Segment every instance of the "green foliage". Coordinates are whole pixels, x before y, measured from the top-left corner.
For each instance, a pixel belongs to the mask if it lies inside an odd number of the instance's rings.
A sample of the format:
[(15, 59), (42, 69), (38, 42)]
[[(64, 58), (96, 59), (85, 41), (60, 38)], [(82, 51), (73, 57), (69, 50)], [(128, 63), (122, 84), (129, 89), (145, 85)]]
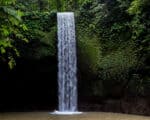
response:
[(101, 60), (101, 55), (100, 44), (97, 40), (95, 36), (89, 36), (85, 34), (83, 35), (82, 33), (82, 36), (78, 36), (78, 42), (79, 54), (79, 58), (80, 66), (82, 66), (82, 69), (88, 68), (86, 69), (92, 72), (95, 73), (96, 73), (98, 69), (100, 58)]
[[(141, 63), (139, 63), (137, 56), (137, 52), (135, 50), (135, 46), (133, 44), (129, 43), (127, 45), (122, 48), (120, 48), (117, 50), (111, 52), (111, 53), (104, 55), (100, 62), (99, 75), (99, 77), (102, 81), (105, 88), (104, 90), (106, 95), (109, 94), (114, 94), (113, 91), (113, 90), (117, 93), (115, 94), (121, 96), (124, 89), (124, 87), (128, 87), (125, 85), (127, 85), (130, 79), (130, 77), (134, 72), (134, 71), (138, 70)], [(117, 89), (120, 89), (118, 92)]]
[(56, 44), (57, 39), (56, 30), (57, 32), (56, 23), (56, 12), (69, 11), (75, 11), (78, 49), (78, 53), (79, 77), (81, 77), (81, 83), (84, 87), (86, 93), (91, 95), (108, 96), (106, 95), (118, 96), (122, 96), (128, 93), (138, 95), (147, 95), (150, 87), (149, 71), (150, 69), (149, 63), (150, 55), (149, 57), (150, 43), (150, 4), (149, 0), (31, 0), (1, 0), (0, 3), (0, 61), (6, 62), (12, 70), (14, 66), (16, 57), (21, 56), (26, 58), (39, 60), (45, 57), (51, 56), (56, 58)]
[(1, 0), (0, 3), (0, 5), (3, 5), (1, 6), (6, 5), (15, 4), (16, 0)]
[(9, 68), (12, 69), (15, 64), (15, 57), (17, 57), (19, 56), (19, 52), (16, 47), (15, 45), (15, 41), (16, 39), (21, 40), (27, 41), (27, 39), (25, 39), (23, 35), (20, 31), (26, 31), (27, 29), (25, 25), (21, 23), (21, 18), (22, 14), (19, 10), (15, 10), (13, 6), (15, 3), (15, 1), (11, 0), (5, 0), (7, 1), (1, 0), (0, 3), (0, 59), (3, 63), (4, 62), (8, 63)]
[(135, 14), (141, 14), (142, 8), (142, 7), (144, 0), (133, 0), (131, 3), (130, 7), (128, 9), (128, 13), (132, 15)]
[[(146, 72), (144, 73), (146, 74), (137, 74), (135, 75), (139, 77), (138, 78), (136, 82), (134, 78), (133, 80), (136, 84), (139, 87), (134, 87), (136, 91), (134, 91), (134, 93), (143, 95), (147, 94), (147, 92), (150, 87), (149, 81), (150, 82), (149, 78), (150, 78), (148, 74), (149, 74), (150, 67), (148, 62), (150, 57), (149, 56), (150, 40), (148, 36), (149, 36), (150, 32), (149, 26), (150, 24), (149, 19), (150, 21), (150, 16), (149, 12), (150, 4), (148, 0), (144, 0), (138, 1), (139, 0), (134, 0), (130, 5), (128, 9), (128, 13), (133, 16), (131, 22), (130, 21), (130, 26), (132, 30), (132, 40), (134, 40), (138, 46), (137, 50), (138, 48), (139, 57), (142, 61), (143, 59), (143, 64), (142, 71)], [(138, 82), (139, 80), (140, 82), (140, 83)], [(130, 88), (131, 90), (131, 85)]]
[(27, 46), (24, 46), (24, 44), (18, 46), (20, 49), (22, 56), (32, 59), (40, 59), (47, 56), (53, 56), (56, 54), (56, 50), (55, 46), (56, 42), (56, 13), (54, 12), (49, 12), (51, 13), (45, 12), (40, 12), (36, 11), (38, 12), (27, 12), (25, 16), (23, 18), (26, 25), (29, 31), (22, 33), (28, 38), (29, 42)]
[(126, 47), (122, 49), (122, 48), (115, 51), (113, 51), (109, 54), (107, 55), (103, 55), (105, 56), (101, 59), (100, 64), (100, 71), (101, 69), (100, 73), (104, 80), (112, 80), (112, 79), (122, 82), (122, 80), (126, 79), (128, 78), (125, 78), (130, 76), (126, 74), (128, 74), (130, 70), (132, 70), (136, 68), (138, 62), (137, 60), (137, 56), (132, 45), (128, 44), (128, 46), (126, 46)]
[(49, 9), (49, 1), (52, 1), (50, 0), (17, 0), (17, 5), (15, 6), (23, 11), (31, 11), (29, 12), (36, 11), (48, 11)]
[[(148, 58), (149, 42), (149, 25), (150, 25), (148, 21), (149, 17), (149, 12), (148, 14), (149, 7), (147, 0), (141, 0), (143, 1), (136, 0), (132, 1), (128, 0), (114, 0), (109, 2), (107, 1), (99, 1), (94, 0), (94, 1), (88, 0), (90, 1), (84, 2), (82, 6), (78, 12), (77, 18), (78, 32), (82, 37), (78, 37), (78, 41), (86, 41), (80, 43), (80, 47), (84, 48), (85, 45), (89, 43), (88, 41), (89, 37), (91, 41), (98, 41), (98, 46), (94, 49), (99, 48), (94, 52), (88, 52), (91, 51), (89, 45), (87, 49), (84, 49), (84, 54), (81, 59), (80, 57), (78, 61), (87, 60), (88, 64), (86, 62), (82, 62), (83, 66), (89, 66), (90, 64), (94, 65), (95, 63), (93, 62), (96, 58), (96, 65), (98, 69), (90, 69), (92, 72), (91, 73), (99, 73), (97, 78), (94, 77), (89, 79), (94, 79), (94, 83), (87, 79), (87, 82), (92, 85), (93, 90), (93, 94), (103, 96), (107, 95), (118, 96), (124, 95), (127, 91), (131, 93), (136, 90), (137, 95), (144, 95), (146, 88), (149, 88), (147, 83), (147, 87), (143, 84), (148, 80), (149, 76), (144, 79), (143, 77), (132, 77), (135, 75), (139, 76), (143, 76), (142, 73), (136, 72), (142, 69), (148, 72), (149, 68), (145, 66), (149, 65), (143, 61), (148, 61), (149, 57)], [(90, 57), (91, 61), (86, 55), (86, 50)], [(98, 59), (97, 58), (97, 53), (99, 54)], [(88, 69), (84, 69), (85, 71)]]

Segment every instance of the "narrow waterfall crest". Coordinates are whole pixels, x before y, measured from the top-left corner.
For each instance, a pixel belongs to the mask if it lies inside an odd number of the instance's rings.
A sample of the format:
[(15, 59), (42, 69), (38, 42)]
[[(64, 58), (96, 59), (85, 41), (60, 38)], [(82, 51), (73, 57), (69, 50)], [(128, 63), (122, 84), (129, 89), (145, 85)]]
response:
[(54, 112), (57, 114), (73, 114), (75, 111), (77, 114), (77, 64), (76, 49), (75, 30), (75, 26), (74, 13), (72, 12), (65, 12), (61, 13), (57, 13), (57, 18), (58, 36), (58, 111)]

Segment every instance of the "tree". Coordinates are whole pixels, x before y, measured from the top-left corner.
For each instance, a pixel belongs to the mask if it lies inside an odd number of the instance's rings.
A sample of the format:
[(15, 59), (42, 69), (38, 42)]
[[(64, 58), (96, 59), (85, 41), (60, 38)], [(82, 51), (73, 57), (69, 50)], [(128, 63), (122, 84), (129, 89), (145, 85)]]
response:
[(15, 46), (16, 39), (17, 40), (22, 40), (27, 42), (27, 39), (22, 35), (20, 31), (26, 31), (27, 29), (25, 25), (23, 24), (21, 24), (21, 17), (22, 13), (18, 10), (15, 10), (13, 6), (14, 6), (15, 2), (14, 0), (1, 0), (0, 3), (0, 61), (3, 62), (8, 63), (10, 69), (12, 69), (15, 64), (15, 57), (17, 57), (19, 56), (19, 52)]

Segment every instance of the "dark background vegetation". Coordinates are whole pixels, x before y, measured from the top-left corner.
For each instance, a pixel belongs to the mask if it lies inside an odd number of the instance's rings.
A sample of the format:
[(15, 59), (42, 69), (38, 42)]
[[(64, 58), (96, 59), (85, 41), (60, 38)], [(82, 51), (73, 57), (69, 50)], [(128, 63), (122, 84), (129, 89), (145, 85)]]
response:
[(150, 107), (150, 86), (149, 67), (150, 21), (150, 4), (149, 0), (15, 0), (1, 0), (0, 3), (0, 111), (11, 111), (44, 110), (52, 110), (57, 109), (57, 23), (56, 12), (71, 11), (75, 12), (77, 48), (78, 52), (78, 78), (79, 110), (88, 111), (106, 111), (119, 112), (149, 115)]

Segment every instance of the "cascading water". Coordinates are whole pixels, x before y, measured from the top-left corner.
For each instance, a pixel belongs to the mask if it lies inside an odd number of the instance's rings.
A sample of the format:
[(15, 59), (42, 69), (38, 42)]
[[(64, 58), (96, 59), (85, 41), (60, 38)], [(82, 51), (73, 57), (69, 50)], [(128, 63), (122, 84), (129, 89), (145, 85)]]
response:
[(61, 13), (57, 13), (58, 34), (58, 107), (59, 111), (54, 112), (57, 114), (77, 114), (81, 112), (77, 112), (77, 66), (76, 49), (75, 30), (75, 24), (74, 17), (74, 13), (70, 12), (65, 12)]

